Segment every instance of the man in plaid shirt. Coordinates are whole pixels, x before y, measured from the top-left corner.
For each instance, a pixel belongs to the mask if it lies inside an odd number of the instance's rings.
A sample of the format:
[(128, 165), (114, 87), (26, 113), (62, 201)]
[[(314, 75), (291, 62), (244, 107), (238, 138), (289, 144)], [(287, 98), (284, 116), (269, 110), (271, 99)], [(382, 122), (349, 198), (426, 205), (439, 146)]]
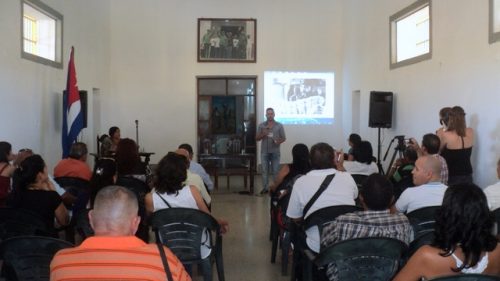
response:
[[(360, 191), (360, 200), (365, 210), (346, 214), (340, 216), (327, 226), (325, 226), (321, 235), (321, 246), (324, 248), (343, 240), (366, 237), (381, 237), (394, 238), (402, 241), (407, 244), (413, 239), (413, 230), (406, 216), (401, 213), (391, 213), (390, 209), (394, 202), (393, 189), (392, 184), (383, 176), (379, 174), (372, 174), (367, 179), (363, 187)], [(335, 264), (329, 264), (327, 271), (328, 280), (336, 280)]]

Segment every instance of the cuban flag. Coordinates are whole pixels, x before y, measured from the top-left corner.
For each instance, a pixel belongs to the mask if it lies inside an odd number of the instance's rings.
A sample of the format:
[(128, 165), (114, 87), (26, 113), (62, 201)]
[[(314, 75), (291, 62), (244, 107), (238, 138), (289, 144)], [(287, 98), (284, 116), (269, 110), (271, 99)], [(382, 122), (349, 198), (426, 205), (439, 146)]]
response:
[(83, 114), (81, 110), (81, 106), (79, 92), (77, 84), (76, 74), (74, 62), (74, 47), (72, 47), (68, 67), (68, 71), (66, 91), (63, 94), (63, 118), (62, 139), (63, 159), (68, 157), (71, 145), (76, 142), (77, 138), (83, 127)]

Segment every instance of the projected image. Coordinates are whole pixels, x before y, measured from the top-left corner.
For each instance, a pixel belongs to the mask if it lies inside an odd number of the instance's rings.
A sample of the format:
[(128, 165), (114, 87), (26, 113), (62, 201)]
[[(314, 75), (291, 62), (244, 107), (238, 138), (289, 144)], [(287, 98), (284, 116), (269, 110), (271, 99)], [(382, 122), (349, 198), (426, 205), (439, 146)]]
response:
[(276, 119), (283, 124), (332, 124), (334, 117), (334, 73), (310, 73), (288, 72), (264, 72), (264, 108), (273, 107), (276, 114)]

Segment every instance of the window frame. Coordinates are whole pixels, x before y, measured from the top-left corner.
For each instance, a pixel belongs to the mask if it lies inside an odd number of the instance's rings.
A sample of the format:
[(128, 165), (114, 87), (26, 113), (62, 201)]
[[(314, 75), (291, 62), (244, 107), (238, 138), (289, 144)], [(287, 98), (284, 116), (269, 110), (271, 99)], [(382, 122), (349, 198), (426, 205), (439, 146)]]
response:
[[(29, 60), (46, 65), (61, 69), (63, 68), (63, 15), (50, 7), (39, 0), (20, 0), (21, 6), (21, 15), (20, 19), (21, 23), (20, 27), (21, 31), (20, 41), (21, 57), (25, 59)], [(54, 19), (55, 23), (55, 59), (51, 60), (28, 52), (25, 52), (24, 47), (24, 11), (24, 6), (25, 4), (30, 6), (34, 9), (50, 18)]]
[(495, 17), (497, 17), (499, 22), (500, 20), (500, 14), (499, 12), (496, 16), (495, 11), (495, 7), (496, 5), (500, 6), (500, 2), (500, 0), (490, 0), (489, 3), (489, 44), (492, 44), (498, 41), (500, 41), (500, 29), (499, 27), (496, 31), (495, 28)]
[[(419, 0), (397, 12), (389, 17), (389, 32), (390, 30), (389, 47), (390, 69), (393, 69), (417, 63), (423, 61), (428, 60), (432, 58), (432, 49), (433, 44), (432, 35), (432, 0)], [(430, 52), (397, 62), (397, 21), (409, 16), (426, 7), (427, 5), (429, 8), (429, 51)]]

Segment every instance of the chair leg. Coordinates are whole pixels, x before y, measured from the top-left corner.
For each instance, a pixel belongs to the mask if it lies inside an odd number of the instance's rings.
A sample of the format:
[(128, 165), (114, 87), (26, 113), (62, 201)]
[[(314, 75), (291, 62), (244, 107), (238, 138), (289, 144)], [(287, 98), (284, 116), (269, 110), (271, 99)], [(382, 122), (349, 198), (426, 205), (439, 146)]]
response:
[(220, 281), (225, 281), (224, 270), (223, 262), (222, 249), (222, 244), (220, 243), (219, 242), (215, 250), (215, 260), (217, 269), (218, 279)]
[(203, 280), (206, 281), (211, 281), (213, 280), (212, 275), (212, 269), (210, 256), (205, 259), (203, 259), (199, 265), (201, 268), (201, 269), (203, 276)]
[(286, 276), (288, 272), (287, 267), (288, 269), (288, 262), (290, 247), (290, 242), (291, 244), (290, 238), (290, 234), (287, 230), (283, 231), (283, 235), (281, 240), (282, 256), (282, 276)]
[(278, 244), (279, 236), (279, 232), (277, 224), (272, 220), (271, 223), (271, 230), (272, 244), (271, 259), (271, 263), (275, 263), (276, 259), (277, 248)]

